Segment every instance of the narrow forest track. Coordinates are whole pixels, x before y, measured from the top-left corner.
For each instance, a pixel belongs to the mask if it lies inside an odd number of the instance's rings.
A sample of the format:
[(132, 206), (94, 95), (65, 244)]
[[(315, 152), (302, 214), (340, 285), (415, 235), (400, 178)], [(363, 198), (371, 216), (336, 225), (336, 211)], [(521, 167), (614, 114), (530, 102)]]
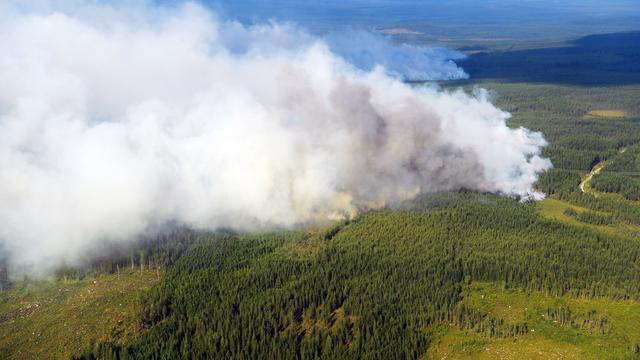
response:
[[(596, 164), (579, 185), (580, 190), (584, 193), (591, 192), (598, 192), (590, 187), (588, 183), (592, 180), (593, 176), (599, 174), (607, 163), (607, 160), (600, 162)], [(618, 153), (621, 154), (626, 151), (626, 146), (619, 149)]]
[(599, 174), (606, 164), (606, 160), (601, 162), (597, 163), (579, 185), (580, 190), (584, 193), (591, 192), (595, 191), (589, 186), (589, 182), (592, 180), (593, 176)]

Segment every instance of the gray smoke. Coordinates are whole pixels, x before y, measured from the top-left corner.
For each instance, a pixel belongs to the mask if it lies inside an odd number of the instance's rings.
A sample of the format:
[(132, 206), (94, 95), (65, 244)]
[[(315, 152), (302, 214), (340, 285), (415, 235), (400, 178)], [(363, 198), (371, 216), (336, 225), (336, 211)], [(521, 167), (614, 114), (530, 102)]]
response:
[[(494, 107), (481, 90), (473, 96), (426, 87), (416, 89), (398, 80), (384, 66), (358, 67), (335, 53), (325, 40), (315, 38), (295, 26), (276, 23), (246, 27), (236, 22), (224, 21), (198, 5), (185, 4), (173, 9), (143, 4), (109, 6), (72, 2), (58, 3), (57, 12), (50, 11), (53, 4), (24, 7), (0, 5), (0, 104), (0, 238), (13, 266), (34, 273), (46, 272), (62, 262), (74, 263), (101, 241), (128, 241), (157, 223), (176, 222), (203, 229), (232, 228), (245, 230), (280, 227), (349, 216), (363, 209), (374, 208), (412, 198), (421, 193), (462, 188), (535, 198), (542, 196), (531, 189), (537, 173), (550, 167), (550, 162), (538, 156), (545, 142), (541, 134), (505, 126), (508, 114)], [(459, 76), (463, 72), (441, 57), (430, 59), (425, 51), (428, 74)], [(404, 71), (389, 57), (380, 63), (396, 74)]]

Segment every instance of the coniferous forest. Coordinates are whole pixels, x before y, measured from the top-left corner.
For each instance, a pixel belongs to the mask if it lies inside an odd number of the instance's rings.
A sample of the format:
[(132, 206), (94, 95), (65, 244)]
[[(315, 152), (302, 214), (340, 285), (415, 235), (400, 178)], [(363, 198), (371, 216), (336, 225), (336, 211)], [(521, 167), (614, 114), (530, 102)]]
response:
[(461, 304), (461, 291), (472, 282), (499, 282), (505, 288), (519, 288), (551, 297), (606, 298), (617, 300), (639, 300), (640, 269), (628, 265), (640, 262), (640, 244), (623, 237), (605, 235), (596, 231), (573, 227), (539, 217), (534, 203), (522, 203), (492, 195), (463, 193), (432, 195), (411, 208), (370, 212), (351, 221), (321, 230), (305, 232), (283, 232), (255, 235), (200, 235), (186, 251), (170, 268), (165, 278), (142, 297), (141, 327), (145, 329), (139, 338), (129, 343), (103, 342), (81, 358), (341, 358), (417, 358), (426, 351), (432, 340), (428, 329), (437, 324), (453, 323), (461, 329), (473, 329), (490, 337), (511, 338), (528, 333), (527, 322), (505, 324), (503, 319), (493, 319)]

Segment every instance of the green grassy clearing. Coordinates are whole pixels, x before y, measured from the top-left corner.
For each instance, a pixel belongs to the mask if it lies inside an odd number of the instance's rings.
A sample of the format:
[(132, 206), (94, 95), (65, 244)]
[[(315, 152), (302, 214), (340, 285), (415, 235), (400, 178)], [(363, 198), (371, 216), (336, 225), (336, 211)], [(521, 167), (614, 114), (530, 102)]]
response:
[(629, 115), (624, 110), (614, 109), (596, 109), (588, 112), (586, 116), (598, 117), (611, 118), (623, 118)]
[(154, 270), (139, 271), (127, 270), (116, 274), (100, 275), (96, 277), (87, 277), (82, 280), (58, 281), (25, 281), (17, 283), (9, 290), (0, 292), (0, 358), (21, 359), (65, 359), (82, 351), (93, 343), (111, 339), (126, 341), (133, 339), (140, 328), (137, 316), (139, 309), (138, 293), (145, 290), (160, 279), (160, 275)]
[[(634, 353), (634, 346), (640, 342), (640, 301), (616, 301), (608, 299), (545, 296), (538, 292), (531, 292), (518, 289), (504, 289), (501, 284), (494, 282), (474, 282), (463, 290), (461, 303), (484, 314), (504, 320), (506, 324), (527, 323), (528, 333), (511, 338), (492, 338), (472, 330), (461, 330), (452, 325), (443, 325), (433, 331), (438, 337), (427, 354), (434, 359), (546, 359), (552, 358), (569, 359), (622, 359)], [(563, 321), (558, 317), (548, 316), (549, 309), (570, 309), (572, 319)], [(606, 324), (600, 327), (600, 321)]]

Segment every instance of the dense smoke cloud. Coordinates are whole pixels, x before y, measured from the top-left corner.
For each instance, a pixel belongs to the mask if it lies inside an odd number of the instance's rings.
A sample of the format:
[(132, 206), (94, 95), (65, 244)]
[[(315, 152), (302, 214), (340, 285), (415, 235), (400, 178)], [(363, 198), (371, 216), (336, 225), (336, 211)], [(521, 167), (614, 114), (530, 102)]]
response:
[[(206, 230), (221, 227), (249, 230), (267, 227), (282, 227), (351, 215), (360, 210), (398, 202), (426, 192), (464, 188), (527, 197), (541, 196), (531, 190), (537, 173), (551, 165), (538, 155), (545, 142), (541, 134), (505, 126), (508, 114), (494, 107), (481, 91), (474, 96), (428, 88), (414, 88), (389, 75), (383, 67), (359, 69), (331, 51), (331, 46), (291, 25), (268, 24), (249, 27), (217, 19), (215, 15), (193, 3), (170, 9), (137, 4), (133, 6), (75, 6), (58, 13), (0, 6), (0, 127), (0, 238), (14, 266), (31, 271), (45, 271), (62, 262), (74, 262), (101, 241), (126, 241), (154, 226), (171, 221)], [(424, 60), (435, 68), (418, 70), (423, 74), (458, 76), (462, 72), (441, 58)], [(389, 57), (382, 62), (396, 74), (404, 70)]]

